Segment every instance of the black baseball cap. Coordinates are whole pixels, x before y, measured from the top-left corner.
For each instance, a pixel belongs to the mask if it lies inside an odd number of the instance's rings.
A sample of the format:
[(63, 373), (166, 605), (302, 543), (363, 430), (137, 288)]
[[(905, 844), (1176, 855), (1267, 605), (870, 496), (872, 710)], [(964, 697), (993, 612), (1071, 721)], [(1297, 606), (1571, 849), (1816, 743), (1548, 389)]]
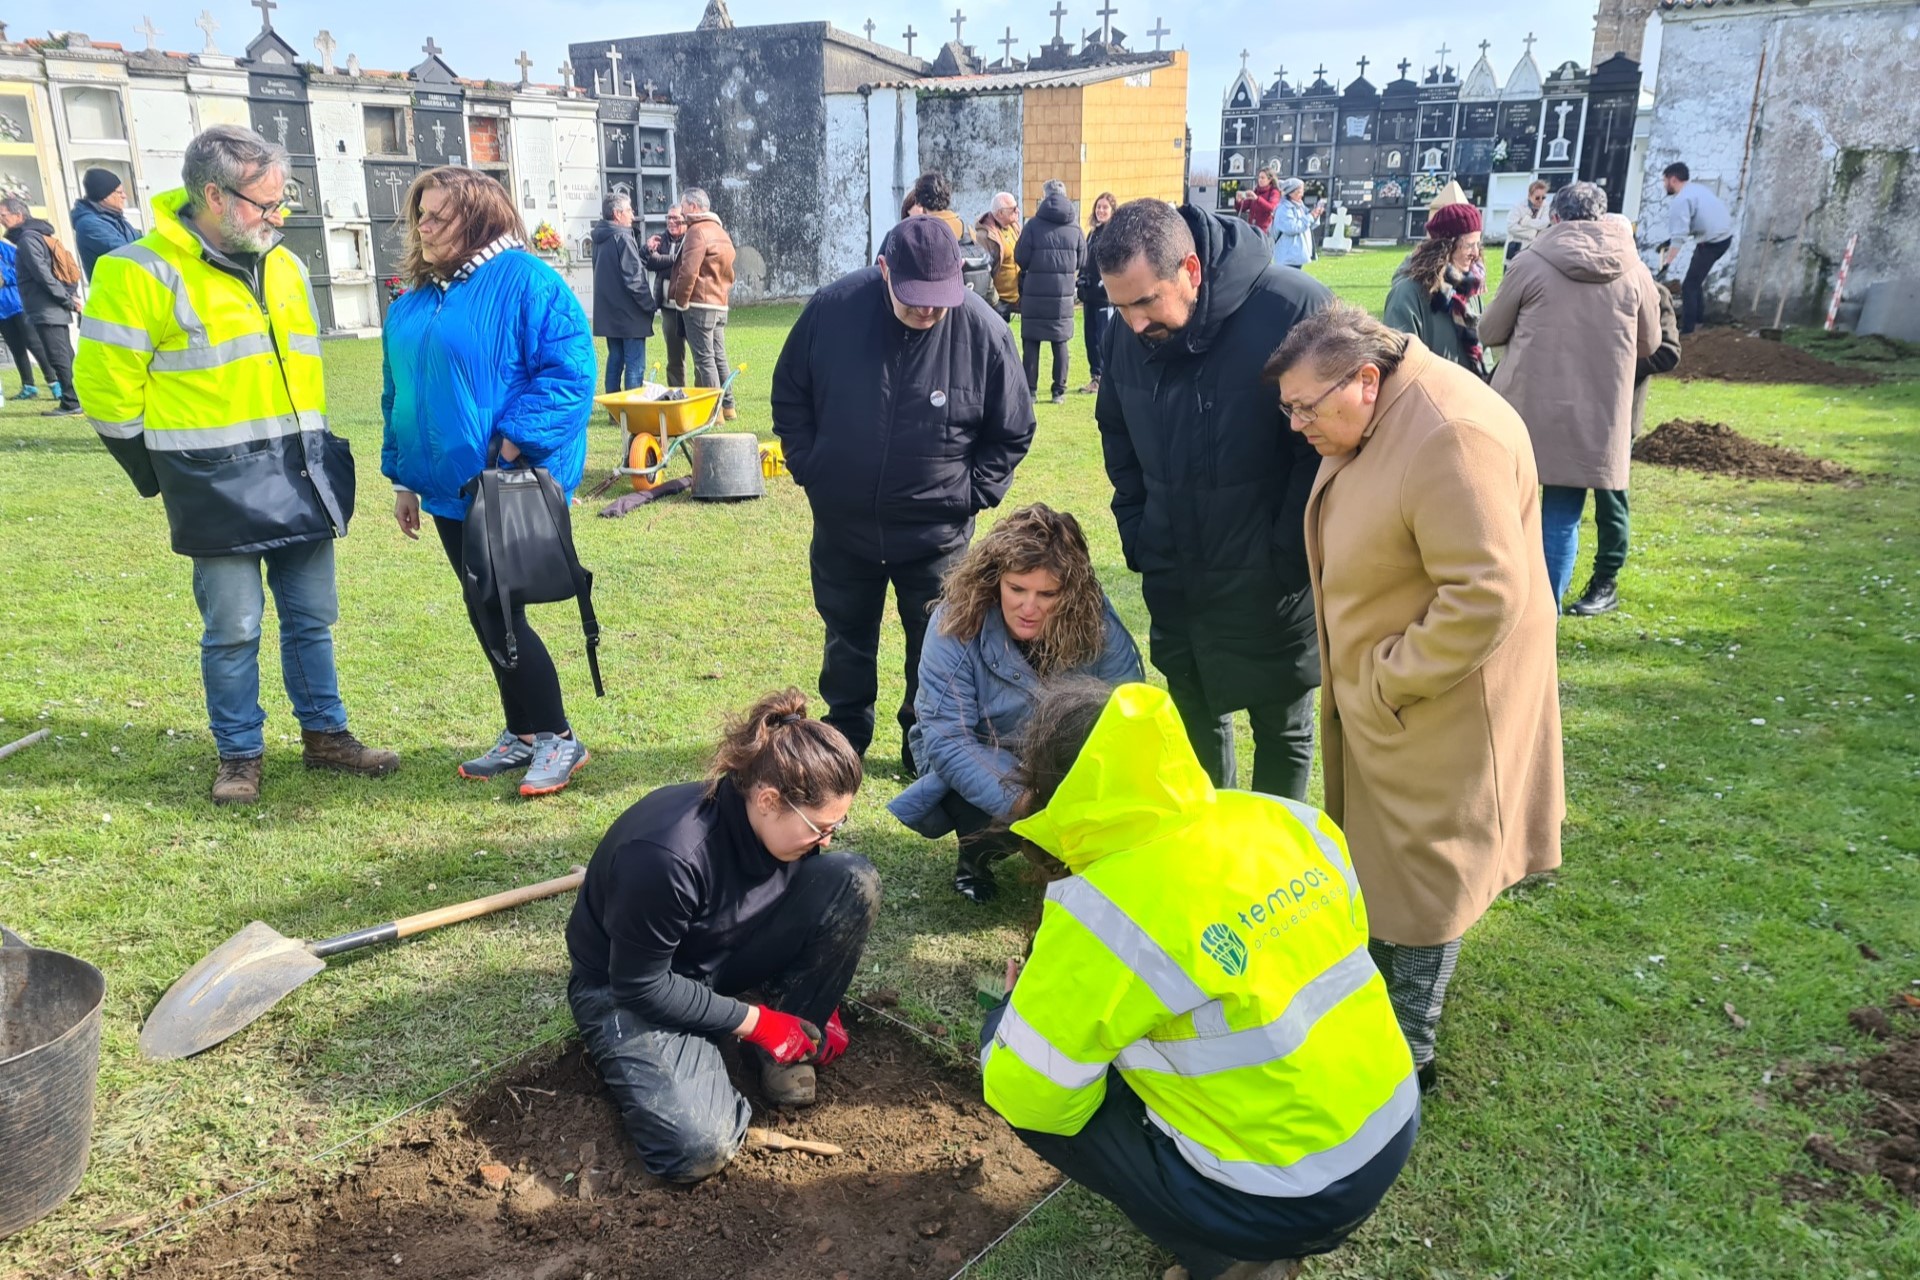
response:
[(906, 306), (950, 309), (962, 305), (966, 292), (963, 276), (963, 264), (956, 235), (944, 221), (929, 215), (915, 215), (897, 224), (888, 234), (882, 249), (894, 295)]

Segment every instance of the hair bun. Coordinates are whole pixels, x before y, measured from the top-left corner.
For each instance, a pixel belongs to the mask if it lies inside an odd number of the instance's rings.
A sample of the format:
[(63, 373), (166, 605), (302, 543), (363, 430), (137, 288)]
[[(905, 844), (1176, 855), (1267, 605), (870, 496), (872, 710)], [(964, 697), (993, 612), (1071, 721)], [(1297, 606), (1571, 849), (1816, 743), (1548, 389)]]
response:
[(801, 723), (807, 718), (803, 714), (793, 713), (786, 713), (774, 716), (774, 723), (783, 726)]

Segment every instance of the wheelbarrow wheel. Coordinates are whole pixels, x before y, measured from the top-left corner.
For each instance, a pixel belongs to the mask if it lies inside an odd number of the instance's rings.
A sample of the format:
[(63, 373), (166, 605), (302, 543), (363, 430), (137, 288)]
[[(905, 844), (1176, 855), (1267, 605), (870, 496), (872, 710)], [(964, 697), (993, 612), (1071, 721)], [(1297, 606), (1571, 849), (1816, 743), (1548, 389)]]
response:
[[(627, 456), (627, 466), (635, 470), (646, 469), (651, 471), (661, 465), (662, 451), (658, 438), (650, 434), (638, 434), (631, 438)], [(662, 481), (662, 476), (656, 471), (648, 475), (635, 474), (631, 476), (632, 487), (635, 492), (647, 492), (657, 487)]]

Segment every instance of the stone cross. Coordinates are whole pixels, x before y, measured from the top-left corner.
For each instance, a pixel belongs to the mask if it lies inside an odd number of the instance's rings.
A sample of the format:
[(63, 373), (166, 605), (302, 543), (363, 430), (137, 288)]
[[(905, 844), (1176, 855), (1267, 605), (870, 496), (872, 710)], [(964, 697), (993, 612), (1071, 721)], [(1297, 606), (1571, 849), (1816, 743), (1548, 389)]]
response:
[(1403, 80), (1405, 79), (1408, 71), (1411, 66), (1411, 62), (1403, 57), (1401, 61), (1397, 66)]
[(575, 70), (570, 60), (564, 61), (557, 70), (562, 78), (562, 87), (570, 92), (574, 87), (574, 78)]
[(1286, 70), (1283, 64), (1275, 71), (1276, 82), (1285, 85)]
[(655, 83), (650, 79), (643, 83), (641, 87), (647, 96), (648, 100), (651, 101), (657, 87)]
[(262, 31), (272, 31), (271, 24), (270, 11), (279, 7), (275, 0), (248, 0), (251, 5), (260, 9), (262, 14)]
[(1316, 68), (1315, 73), (1317, 79), (1324, 79), (1327, 69), (1322, 64)]
[(906, 53), (912, 57), (913, 41), (919, 34), (913, 28), (911, 23), (908, 28), (903, 34), (903, 38), (906, 43)]
[(346, 65), (346, 72), (348, 76), (358, 79), (361, 75), (361, 67), (356, 53), (350, 53)]
[(1447, 68), (1447, 56), (1451, 52), (1449, 48), (1443, 44), (1438, 51), (1440, 62), (1440, 72), (1443, 79)]
[(1234, 121), (1235, 141), (1235, 145), (1244, 145), (1244, 133), (1246, 124), (1244, 119), (1237, 119)]
[(1362, 77), (1364, 79), (1367, 67), (1369, 64), (1369, 59), (1363, 56), (1357, 63)]
[(631, 98), (637, 98), (638, 94), (634, 76), (629, 72), (626, 78), (627, 92), (627, 96)]
[(1117, 14), (1118, 10), (1110, 5), (1096, 10), (1096, 15), (1102, 17), (1102, 31), (1101, 44), (1112, 44), (1112, 30), (1111, 17)]
[(1004, 38), (999, 42), (1003, 47), (1003, 62), (1009, 69), (1012, 65), (1011, 49), (1019, 41), (1011, 35), (1010, 25), (1005, 28)]
[(863, 25), (867, 40), (872, 42), (872, 36), (876, 26), (873, 20), (869, 17)]
[(439, 56), (442, 51), (437, 45), (433, 37), (429, 36), (421, 48), (430, 58)]
[(520, 85), (523, 89), (530, 84), (529, 69), (533, 65), (524, 48), (513, 62), (520, 70)]
[(1062, 3), (1056, 3), (1056, 7), (1048, 12), (1048, 16), (1055, 17), (1056, 27), (1055, 41), (1059, 42), (1062, 38), (1062, 24), (1067, 11)]
[(204, 34), (205, 38), (203, 52), (203, 56), (220, 56), (215, 43), (214, 34), (220, 26), (209, 10), (203, 10), (195, 24)]
[(1529, 32), (1522, 43), (1525, 45), (1527, 55), (1531, 55), (1532, 46), (1536, 43), (1536, 38), (1533, 33)]
[(1246, 74), (1250, 54), (1249, 50), (1243, 48), (1239, 56), (1242, 63), (1242, 74)]
[(406, 183), (396, 171), (389, 170), (383, 182), (389, 189), (393, 215), (397, 218), (401, 213), (400, 189)]
[(164, 33), (152, 24), (150, 17), (143, 15), (143, 24), (135, 29), (136, 33), (141, 34), (145, 37), (147, 51), (153, 51), (156, 47), (156, 39)]
[(955, 43), (963, 43), (962, 30), (966, 15), (957, 6), (955, 13), (951, 20), (955, 28)]
[(1165, 28), (1163, 19), (1157, 17), (1155, 27), (1146, 33), (1155, 39), (1155, 52), (1161, 52), (1163, 38), (1170, 33), (1169, 29)]
[(337, 48), (337, 43), (326, 28), (316, 34), (314, 46), (322, 56), (322, 71), (327, 74), (335, 74), (334, 54)]
[(609, 45), (607, 52), (610, 65), (609, 90), (610, 96), (618, 96), (619, 90), (619, 81), (618, 64), (621, 56), (615, 46)]
[(1491, 46), (1489, 41), (1484, 40), (1478, 46), (1484, 59)]
[(1353, 224), (1353, 219), (1346, 209), (1345, 204), (1336, 205), (1336, 213), (1327, 219), (1327, 231), (1322, 247), (1327, 253), (1347, 253), (1352, 247), (1352, 242), (1348, 234)]

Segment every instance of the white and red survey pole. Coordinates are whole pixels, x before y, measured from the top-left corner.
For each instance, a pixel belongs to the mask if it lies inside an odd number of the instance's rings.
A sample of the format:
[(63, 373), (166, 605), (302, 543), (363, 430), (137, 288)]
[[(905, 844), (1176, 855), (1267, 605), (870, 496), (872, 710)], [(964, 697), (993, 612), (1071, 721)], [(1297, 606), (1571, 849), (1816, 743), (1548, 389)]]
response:
[(1858, 237), (1857, 232), (1849, 238), (1839, 271), (1824, 326), (1826, 332), (1831, 332), (1835, 329), (1838, 315)]

